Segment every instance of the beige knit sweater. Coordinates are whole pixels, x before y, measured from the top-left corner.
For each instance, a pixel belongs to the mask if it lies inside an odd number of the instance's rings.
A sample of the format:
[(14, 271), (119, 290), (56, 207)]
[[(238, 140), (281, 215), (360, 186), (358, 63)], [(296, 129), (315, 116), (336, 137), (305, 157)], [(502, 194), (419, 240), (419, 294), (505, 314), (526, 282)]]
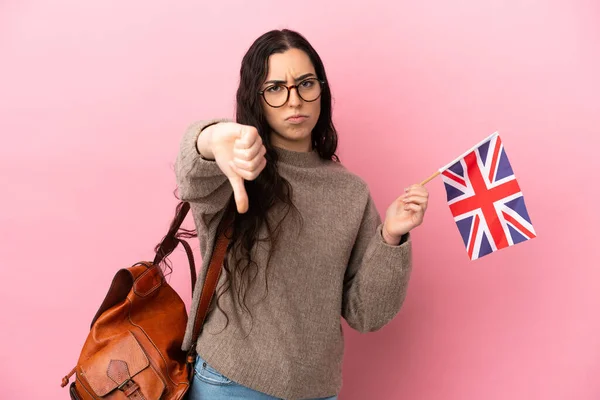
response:
[[(411, 240), (408, 233), (398, 247), (386, 244), (381, 236), (382, 222), (366, 183), (339, 163), (321, 159), (316, 152), (301, 153), (278, 148), (280, 174), (290, 182), (293, 188), (293, 202), (302, 215), (302, 226), (292, 212), (283, 222), (278, 241), (268, 269), (268, 296), (265, 287), (265, 265), (268, 248), (266, 243), (257, 244), (253, 256), (260, 268), (246, 301), (252, 313), (252, 320), (240, 310), (230, 289), (219, 301), (229, 317), (229, 323), (225, 329), (225, 317), (213, 304), (197, 344), (197, 351), (210, 365), (235, 382), (276, 397), (288, 399), (319, 398), (338, 394), (342, 385), (342, 365), (344, 342), (340, 316), (344, 318), (351, 327), (361, 332), (373, 331), (385, 326), (398, 312), (405, 297), (411, 269)], [(229, 182), (215, 162), (202, 159), (196, 149), (196, 140), (202, 129), (212, 121), (193, 123), (183, 137), (176, 163), (176, 175), (181, 198), (190, 203), (200, 242), (202, 266), (196, 288), (201, 287), (212, 252), (217, 227), (232, 193)], [(199, 302), (198, 288), (193, 298), (183, 349), (189, 349), (194, 316)], [(272, 216), (282, 209), (276, 207)]]

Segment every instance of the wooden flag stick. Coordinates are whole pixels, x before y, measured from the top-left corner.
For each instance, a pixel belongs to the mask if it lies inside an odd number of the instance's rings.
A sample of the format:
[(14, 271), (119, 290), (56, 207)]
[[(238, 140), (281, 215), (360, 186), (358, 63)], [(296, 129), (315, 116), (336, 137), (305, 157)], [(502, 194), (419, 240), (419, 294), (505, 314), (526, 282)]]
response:
[(423, 186), (427, 183), (432, 180), (439, 175), (441, 174), (439, 173), (441, 172), (437, 171), (428, 178), (419, 184), (422, 186)]

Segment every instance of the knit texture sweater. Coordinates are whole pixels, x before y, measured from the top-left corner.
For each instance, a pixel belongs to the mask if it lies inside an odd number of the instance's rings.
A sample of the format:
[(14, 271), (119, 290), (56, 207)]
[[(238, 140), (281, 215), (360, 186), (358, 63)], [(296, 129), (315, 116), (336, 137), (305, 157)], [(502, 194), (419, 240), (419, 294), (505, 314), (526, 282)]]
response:
[[(301, 216), (292, 211), (283, 219), (268, 267), (269, 242), (258, 240), (252, 252), (256, 277), (245, 295), (252, 317), (242, 309), (233, 290), (227, 290), (218, 302), (228, 317), (212, 303), (196, 346), (198, 354), (219, 372), (235, 382), (278, 398), (295, 399), (328, 397), (338, 394), (342, 386), (342, 365), (344, 345), (341, 317), (353, 328), (363, 333), (380, 329), (396, 316), (405, 298), (411, 269), (411, 237), (407, 233), (397, 247), (383, 241), (381, 219), (365, 182), (338, 162), (321, 159), (317, 152), (297, 152), (276, 148), (279, 157), (278, 171), (293, 187), (292, 200)], [(179, 194), (182, 200), (189, 201), (198, 233), (202, 262), (190, 310), (190, 315), (182, 348), (187, 351), (192, 345), (192, 329), (202, 286), (211, 257), (218, 225), (233, 194), (229, 181), (215, 162), (201, 157), (195, 144), (203, 128), (214, 121), (193, 123), (184, 134), (175, 165)], [(284, 206), (272, 207), (269, 217), (275, 224), (284, 215)], [(224, 269), (217, 289), (220, 294), (226, 274)], [(267, 233), (263, 226), (261, 237)]]

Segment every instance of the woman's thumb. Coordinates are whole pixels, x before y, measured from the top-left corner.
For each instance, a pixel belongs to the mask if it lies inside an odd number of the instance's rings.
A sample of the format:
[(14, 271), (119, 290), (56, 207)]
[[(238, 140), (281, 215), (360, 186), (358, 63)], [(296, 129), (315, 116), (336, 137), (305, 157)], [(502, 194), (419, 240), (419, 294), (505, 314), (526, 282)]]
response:
[(248, 204), (249, 202), (247, 193), (245, 187), (243, 178), (238, 176), (233, 176), (228, 178), (233, 189), (234, 197), (236, 204), (238, 213), (243, 213), (247, 212), (249, 206)]

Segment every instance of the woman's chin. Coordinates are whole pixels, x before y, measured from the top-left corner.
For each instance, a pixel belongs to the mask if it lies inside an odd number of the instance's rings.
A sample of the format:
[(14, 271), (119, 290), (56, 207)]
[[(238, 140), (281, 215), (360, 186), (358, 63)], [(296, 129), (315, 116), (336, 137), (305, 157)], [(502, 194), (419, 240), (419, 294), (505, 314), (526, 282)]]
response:
[(272, 136), (271, 141), (275, 146), (287, 148), (291, 146), (296, 149), (307, 147), (309, 150), (311, 146), (311, 132), (307, 129), (284, 129), (282, 133), (277, 132), (273, 133)]

